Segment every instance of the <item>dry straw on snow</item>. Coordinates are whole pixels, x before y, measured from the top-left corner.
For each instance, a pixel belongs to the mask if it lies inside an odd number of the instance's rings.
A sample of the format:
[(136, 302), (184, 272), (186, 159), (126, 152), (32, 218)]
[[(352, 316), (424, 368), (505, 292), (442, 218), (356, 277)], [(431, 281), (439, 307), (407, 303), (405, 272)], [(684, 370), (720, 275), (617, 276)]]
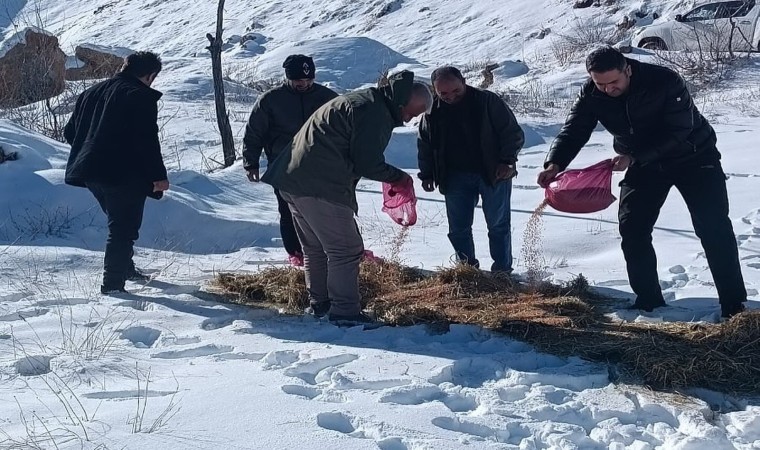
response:
[[(616, 306), (609, 301), (589, 294), (587, 281), (582, 276), (561, 286), (538, 282), (527, 286), (514, 283), (509, 277), (495, 276), (464, 265), (425, 275), (419, 271), (393, 262), (362, 262), (359, 285), (367, 308), (375, 313), (379, 319), (392, 325), (429, 324), (444, 328), (451, 323), (472, 324), (503, 333), (535, 345), (540, 350), (560, 355), (579, 356), (592, 361), (613, 364), (651, 387), (662, 389), (700, 387), (735, 393), (760, 393), (760, 313), (743, 313), (723, 324), (645, 324), (612, 322), (603, 314)], [(291, 268), (269, 268), (253, 275), (219, 274), (214, 285), (234, 303), (279, 307), (298, 314), (308, 304), (302, 271)]]

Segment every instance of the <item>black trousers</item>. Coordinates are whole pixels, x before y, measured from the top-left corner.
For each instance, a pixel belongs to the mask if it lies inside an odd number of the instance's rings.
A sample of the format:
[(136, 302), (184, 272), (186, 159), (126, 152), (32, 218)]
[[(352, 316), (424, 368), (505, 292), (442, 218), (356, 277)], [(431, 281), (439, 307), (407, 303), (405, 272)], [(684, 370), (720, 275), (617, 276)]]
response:
[(746, 301), (747, 295), (741, 272), (737, 243), (729, 216), (729, 205), (725, 176), (719, 161), (695, 162), (670, 167), (657, 164), (649, 166), (630, 168), (621, 184), (619, 222), (623, 253), (626, 260), (629, 282), (639, 302), (646, 304), (661, 303), (663, 298), (658, 279), (656, 255), (652, 243), (653, 228), (671, 187), (675, 186), (683, 197), (690, 213), (695, 232), (700, 240), (718, 292), (721, 305), (731, 305)]
[(278, 208), (280, 216), (280, 230), (284, 248), (289, 255), (303, 254), (302, 247), (295, 229), (293, 217), (288, 204), (283, 198), (280, 193), (276, 188), (274, 191), (278, 204)]
[(99, 183), (87, 183), (87, 187), (92, 193), (107, 217), (108, 233), (106, 244), (104, 263), (103, 285), (109, 288), (123, 288), (126, 280), (134, 270), (133, 256), (134, 252), (134, 243), (138, 238), (143, 218), (143, 214), (147, 193), (144, 185), (114, 185)]

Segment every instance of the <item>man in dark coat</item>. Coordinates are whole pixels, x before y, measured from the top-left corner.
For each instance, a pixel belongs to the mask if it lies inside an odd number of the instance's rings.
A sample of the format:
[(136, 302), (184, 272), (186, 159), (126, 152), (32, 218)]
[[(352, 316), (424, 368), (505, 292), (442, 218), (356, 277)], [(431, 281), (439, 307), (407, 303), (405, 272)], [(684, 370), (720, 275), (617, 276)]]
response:
[(466, 85), (465, 79), (456, 67), (445, 66), (435, 70), (431, 78), (438, 97), (431, 112), (424, 117), (419, 126), (418, 151), (419, 175), (424, 189), (430, 193), (437, 185), (445, 198), (449, 230), (448, 237), (460, 262), (480, 267), (475, 255), (472, 228), (475, 208), (480, 197), (488, 229), (489, 247), (493, 263), (491, 267), (492, 272), (512, 273), (510, 196), (512, 187), (511, 180), (516, 174), (517, 156), (524, 142), (524, 134), (506, 103), (497, 94)]
[(414, 82), (412, 72), (404, 71), (390, 77), (388, 86), (355, 91), (333, 99), (315, 112), (265, 173), (262, 180), (280, 190), (282, 197), (288, 202), (295, 221), (296, 230), (304, 249), (306, 282), (311, 304), (310, 312), (316, 316), (329, 315), (330, 320), (337, 322), (360, 322), (368, 320), (361, 313), (358, 279), (359, 265), (364, 249), (362, 239), (354, 219), (358, 209), (355, 192), (360, 177), (393, 184), (405, 185), (411, 181), (409, 175), (385, 162), (384, 153), (394, 128), (428, 110), (432, 104), (432, 94), (425, 84)]
[(163, 66), (157, 54), (150, 52), (138, 52), (128, 56), (119, 74), (88, 89), (78, 97), (73, 113), (65, 128), (64, 137), (71, 146), (65, 177), (66, 184), (89, 188), (107, 216), (109, 230), (105, 251), (102, 293), (125, 292), (125, 280), (143, 280), (147, 278), (136, 270), (133, 261), (133, 246), (139, 235), (146, 197), (159, 198), (169, 187), (167, 172), (162, 159), (157, 121), (159, 100), (162, 94), (150, 87)]
[[(310, 116), (320, 107), (337, 96), (335, 92), (328, 88), (314, 82), (316, 68), (312, 58), (304, 55), (292, 55), (287, 57), (283, 64), (287, 81), (282, 85), (263, 94), (255, 104), (245, 131), (243, 156), (245, 169), (249, 180), (253, 182), (259, 182), (259, 161), (263, 148), (268, 162), (273, 162), (281, 150), (288, 144)], [(297, 236), (289, 208), (277, 189), (274, 190), (280, 215), (280, 230), (284, 246), (292, 265), (303, 266), (303, 255), (301, 245)]]
[(583, 87), (561, 131), (553, 143), (538, 181), (541, 186), (547, 186), (560, 171), (564, 170), (586, 143), (599, 121), (614, 137), (615, 170), (627, 172), (620, 186), (619, 225), (630, 285), (637, 296), (632, 308), (650, 311), (665, 304), (658, 280), (656, 255), (652, 243), (653, 227), (671, 188), (675, 186), (683, 197), (690, 212), (695, 231), (701, 241), (718, 293), (723, 317), (730, 317), (742, 311), (747, 295), (741, 272), (736, 241), (730, 218), (725, 174), (722, 169), (714, 130), (697, 109), (682, 78), (670, 69), (625, 58), (620, 52), (609, 46), (592, 51), (585, 63), (591, 78)]

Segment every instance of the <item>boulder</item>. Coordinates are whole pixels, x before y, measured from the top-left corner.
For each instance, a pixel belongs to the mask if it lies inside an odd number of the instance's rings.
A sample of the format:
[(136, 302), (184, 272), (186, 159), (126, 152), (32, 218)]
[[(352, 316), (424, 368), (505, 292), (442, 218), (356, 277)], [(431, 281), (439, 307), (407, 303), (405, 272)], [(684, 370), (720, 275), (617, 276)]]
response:
[(5, 108), (19, 107), (59, 95), (64, 91), (65, 87), (64, 77), (66, 56), (59, 46), (58, 40), (55, 36), (40, 29), (30, 27), (22, 30), (4, 40), (0, 46), (0, 107)]
[(125, 48), (100, 46), (92, 44), (83, 44), (75, 47), (75, 58), (71, 64), (66, 68), (65, 79), (71, 81), (87, 80), (108, 78), (118, 73), (124, 63), (124, 58), (134, 51)]

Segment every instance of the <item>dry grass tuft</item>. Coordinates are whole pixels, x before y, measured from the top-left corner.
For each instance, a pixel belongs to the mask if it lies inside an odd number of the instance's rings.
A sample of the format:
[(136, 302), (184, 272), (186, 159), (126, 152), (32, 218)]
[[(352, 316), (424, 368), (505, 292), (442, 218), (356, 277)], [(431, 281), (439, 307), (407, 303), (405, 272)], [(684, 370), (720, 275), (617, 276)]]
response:
[(243, 304), (255, 304), (285, 306), (287, 310), (292, 312), (301, 311), (308, 305), (308, 295), (306, 291), (304, 271), (291, 267), (270, 267), (254, 274), (243, 274), (221, 273), (214, 279), (212, 286), (222, 292), (232, 303)]

